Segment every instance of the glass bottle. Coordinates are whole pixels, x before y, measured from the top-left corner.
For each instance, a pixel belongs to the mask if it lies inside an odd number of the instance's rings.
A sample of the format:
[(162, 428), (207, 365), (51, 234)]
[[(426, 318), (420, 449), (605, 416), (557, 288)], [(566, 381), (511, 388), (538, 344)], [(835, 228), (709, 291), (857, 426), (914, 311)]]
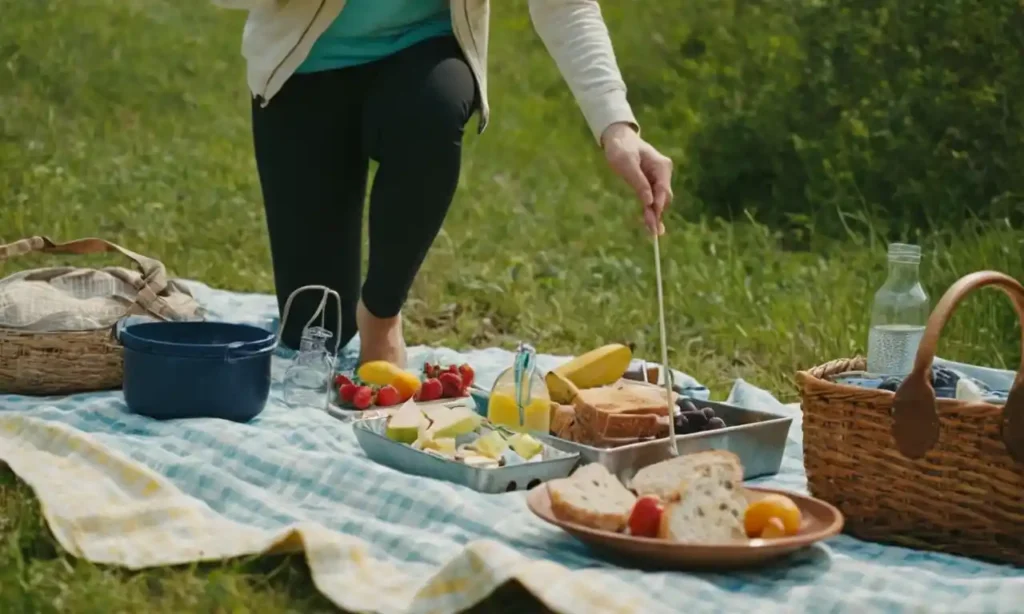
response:
[(333, 335), (328, 329), (320, 326), (312, 326), (305, 329), (300, 340), (300, 348), (287, 370), (282, 383), (284, 400), (291, 407), (312, 407), (326, 410), (329, 400), (328, 392), (334, 371), (334, 355), (327, 349), (327, 344)]
[(874, 296), (868, 342), (867, 370), (875, 374), (905, 376), (912, 371), (917, 350), (923, 335), (930, 312), (929, 299), (920, 282), (919, 273), (921, 250), (919, 246), (895, 243), (888, 247), (888, 277)]
[(535, 365), (536, 353), (532, 347), (520, 342), (513, 365), (501, 373), (495, 381), (488, 402), (488, 420), (494, 424), (502, 426), (514, 431), (533, 433), (548, 434), (550, 429), (550, 396), (546, 385)]

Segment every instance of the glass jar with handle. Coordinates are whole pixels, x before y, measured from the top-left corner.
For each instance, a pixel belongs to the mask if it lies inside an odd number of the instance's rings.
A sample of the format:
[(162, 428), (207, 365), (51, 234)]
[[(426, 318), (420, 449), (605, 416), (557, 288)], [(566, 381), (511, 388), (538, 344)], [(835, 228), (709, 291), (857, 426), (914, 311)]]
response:
[[(326, 411), (330, 400), (331, 383), (333, 379), (338, 348), (333, 352), (327, 347), (334, 334), (325, 326), (327, 300), (333, 297), (338, 307), (338, 331), (341, 331), (341, 303), (339, 295), (334, 291), (324, 286), (312, 285), (299, 288), (287, 298), (279, 326), (278, 335), (284, 329), (294, 297), (304, 291), (318, 290), (324, 293), (318, 307), (304, 328), (300, 340), (300, 347), (287, 369), (282, 382), (284, 402), (291, 407), (312, 407)], [(319, 325), (312, 325), (319, 317)]]
[(547, 387), (536, 366), (536, 352), (529, 344), (519, 343), (513, 365), (501, 373), (495, 381), (488, 402), (487, 416), (489, 421), (514, 431), (531, 433), (548, 434), (550, 429), (551, 400)]

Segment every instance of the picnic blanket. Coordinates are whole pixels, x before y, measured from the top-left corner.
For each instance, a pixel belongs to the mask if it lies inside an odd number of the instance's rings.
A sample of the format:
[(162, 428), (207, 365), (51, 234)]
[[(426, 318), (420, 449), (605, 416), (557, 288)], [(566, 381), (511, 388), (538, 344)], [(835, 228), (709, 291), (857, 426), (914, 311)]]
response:
[[(285, 407), (276, 380), (270, 405), (249, 425), (212, 420), (157, 422), (127, 413), (120, 391), (50, 399), (0, 395), (0, 457), (38, 496), (47, 522), (61, 546), (77, 557), (134, 569), (271, 552), (304, 550), (317, 588), (345, 610), (387, 613), (459, 611), (479, 602), (505, 582), (517, 580), (552, 610), (569, 614), (755, 611), (762, 612), (1020, 612), (1024, 588), (1023, 571), (960, 558), (867, 543), (843, 536), (764, 569), (725, 574), (636, 571), (604, 562), (570, 537), (531, 516), (521, 492), (486, 496), (451, 484), (405, 475), (370, 462), (360, 451), (350, 427), (323, 412)], [(766, 392), (739, 380), (728, 401), (748, 407), (790, 413), (795, 418), (781, 472), (762, 483), (805, 492), (799, 408), (783, 405)], [(276, 307), (270, 296), (229, 294), (192, 282), (191, 287), (213, 317), (265, 325)], [(465, 352), (413, 348), (412, 360), (469, 360), (485, 386), (511, 361), (511, 353), (500, 348)], [(283, 373), (283, 363), (275, 362), (275, 378)], [(541, 357), (542, 368), (558, 359)]]

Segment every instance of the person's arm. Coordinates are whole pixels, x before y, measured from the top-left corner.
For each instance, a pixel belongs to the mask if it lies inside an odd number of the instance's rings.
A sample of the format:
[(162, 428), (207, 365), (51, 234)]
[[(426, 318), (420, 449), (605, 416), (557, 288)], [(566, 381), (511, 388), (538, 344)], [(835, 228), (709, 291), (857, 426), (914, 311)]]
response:
[(600, 144), (602, 135), (609, 126), (616, 123), (628, 124), (638, 130), (638, 124), (626, 97), (626, 87), (617, 64), (609, 34), (596, 0), (529, 0), (529, 9), (535, 29), (553, 58), (577, 101), (595, 138)]
[(639, 136), (639, 126), (627, 100), (626, 87), (619, 70), (608, 31), (603, 19), (597, 0), (529, 0), (531, 18), (538, 33), (574, 95), (594, 136), (602, 147), (611, 168), (632, 187), (644, 208), (644, 221), (650, 232), (658, 234), (663, 233), (662, 215), (672, 196), (671, 182), (672, 162)]

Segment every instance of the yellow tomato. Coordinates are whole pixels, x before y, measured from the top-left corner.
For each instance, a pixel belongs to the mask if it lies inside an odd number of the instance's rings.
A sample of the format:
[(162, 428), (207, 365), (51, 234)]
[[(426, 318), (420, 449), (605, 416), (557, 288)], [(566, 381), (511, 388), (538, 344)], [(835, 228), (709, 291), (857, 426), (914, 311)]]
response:
[(366, 362), (358, 368), (357, 373), (359, 378), (363, 383), (371, 385), (383, 386), (391, 384), (395, 378), (404, 372), (401, 368), (387, 361), (380, 360)]
[(408, 400), (414, 396), (419, 389), (421, 385), (420, 379), (414, 374), (407, 371), (402, 370), (396, 374), (390, 383), (399, 393), (400, 397), (403, 402)]
[(761, 537), (772, 519), (778, 519), (782, 523), (785, 535), (794, 535), (798, 533), (802, 522), (801, 512), (795, 503), (789, 498), (782, 495), (770, 494), (750, 504), (747, 509), (744, 518), (744, 525), (747, 535), (752, 538)]
[(776, 517), (771, 517), (760, 534), (761, 539), (769, 539), (778, 538), (786, 536), (786, 528), (782, 520)]

